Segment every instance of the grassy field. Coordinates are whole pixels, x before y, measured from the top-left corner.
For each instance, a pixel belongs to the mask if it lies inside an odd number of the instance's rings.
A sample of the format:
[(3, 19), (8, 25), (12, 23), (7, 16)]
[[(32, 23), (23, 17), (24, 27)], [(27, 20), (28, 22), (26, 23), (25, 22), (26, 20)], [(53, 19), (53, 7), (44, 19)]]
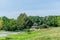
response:
[(50, 28), (38, 30), (39, 31), (34, 31), (30, 33), (23, 32), (20, 34), (7, 36), (8, 37), (1, 37), (0, 40), (60, 40), (60, 27), (56, 27), (54, 28)]

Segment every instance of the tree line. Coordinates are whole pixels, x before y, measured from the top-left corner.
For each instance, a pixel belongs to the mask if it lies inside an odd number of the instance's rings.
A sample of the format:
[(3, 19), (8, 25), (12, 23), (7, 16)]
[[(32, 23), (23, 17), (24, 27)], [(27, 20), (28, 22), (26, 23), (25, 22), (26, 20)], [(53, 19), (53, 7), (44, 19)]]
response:
[(43, 28), (54, 27), (59, 27), (60, 25), (60, 16), (47, 16), (43, 17), (37, 16), (28, 16), (24, 13), (22, 13), (16, 18), (18, 19), (12, 19), (14, 18), (11, 19), (5, 16), (1, 17), (0, 18), (0, 30), (13, 31), (26, 29), (30, 29), (33, 25), (35, 23), (37, 23), (39, 27), (39, 28)]

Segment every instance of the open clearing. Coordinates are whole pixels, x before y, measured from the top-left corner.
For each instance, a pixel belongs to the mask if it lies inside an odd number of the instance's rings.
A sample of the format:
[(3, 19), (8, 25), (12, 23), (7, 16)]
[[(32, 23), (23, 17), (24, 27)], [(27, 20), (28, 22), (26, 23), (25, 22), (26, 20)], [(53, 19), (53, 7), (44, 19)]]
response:
[(50, 28), (38, 30), (39, 31), (34, 31), (30, 33), (23, 32), (19, 34), (16, 34), (5, 37), (1, 37), (0, 40), (60, 40), (60, 27), (53, 27), (55, 28)]

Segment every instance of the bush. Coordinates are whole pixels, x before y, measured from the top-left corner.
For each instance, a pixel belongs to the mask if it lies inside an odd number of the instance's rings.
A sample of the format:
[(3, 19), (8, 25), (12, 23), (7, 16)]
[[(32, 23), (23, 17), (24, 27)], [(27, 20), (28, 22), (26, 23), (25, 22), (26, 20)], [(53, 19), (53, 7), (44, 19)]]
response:
[(29, 34), (31, 34), (32, 30), (28, 29), (23, 29), (25, 30), (21, 30)]
[(49, 26), (45, 24), (43, 24), (39, 26), (41, 27), (39, 28), (48, 28)]
[(12, 38), (8, 37), (6, 37), (5, 40), (12, 40)]

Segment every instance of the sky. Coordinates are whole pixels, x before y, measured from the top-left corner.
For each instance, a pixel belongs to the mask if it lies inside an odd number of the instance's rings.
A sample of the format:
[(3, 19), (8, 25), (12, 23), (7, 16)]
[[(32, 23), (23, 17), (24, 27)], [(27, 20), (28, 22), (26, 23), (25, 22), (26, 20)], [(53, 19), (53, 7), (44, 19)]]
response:
[(0, 0), (0, 18), (2, 16), (6, 16), (10, 18), (17, 18), (18, 17), (20, 13), (25, 13), (29, 16), (42, 16), (55, 15), (60, 15), (60, 0)]

